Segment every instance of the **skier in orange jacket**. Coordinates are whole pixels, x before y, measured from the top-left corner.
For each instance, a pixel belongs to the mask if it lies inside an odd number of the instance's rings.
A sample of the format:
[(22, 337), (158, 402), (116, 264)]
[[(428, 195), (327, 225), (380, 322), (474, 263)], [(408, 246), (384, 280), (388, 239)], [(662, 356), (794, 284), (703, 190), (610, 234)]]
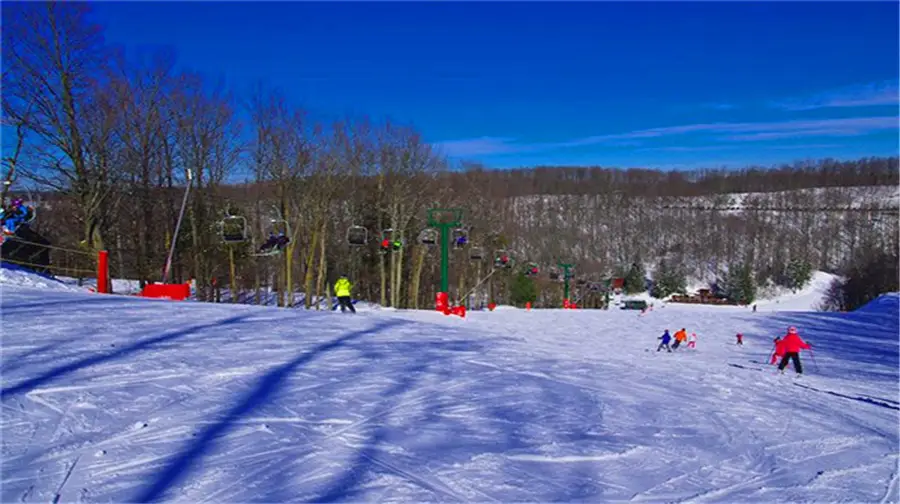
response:
[(682, 328), (682, 329), (678, 331), (673, 335), (675, 342), (672, 347), (673, 350), (677, 349), (681, 345), (679, 344), (683, 343), (687, 338), (686, 328)]

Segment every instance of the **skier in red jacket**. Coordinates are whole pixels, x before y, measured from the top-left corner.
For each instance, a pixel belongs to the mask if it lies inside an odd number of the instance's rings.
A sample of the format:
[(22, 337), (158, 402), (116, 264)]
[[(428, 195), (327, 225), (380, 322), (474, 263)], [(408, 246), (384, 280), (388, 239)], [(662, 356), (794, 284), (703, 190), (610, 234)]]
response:
[(772, 355), (770, 360), (770, 364), (773, 365), (778, 361), (778, 359), (783, 357), (785, 352), (784, 349), (784, 340), (777, 336), (774, 340), (774, 351)]
[(794, 367), (797, 374), (802, 374), (802, 366), (799, 357), (799, 353), (801, 349), (812, 349), (810, 345), (801, 339), (795, 327), (790, 326), (787, 333), (781, 341), (783, 345), (784, 354), (778, 368), (783, 373), (789, 359), (793, 361)]

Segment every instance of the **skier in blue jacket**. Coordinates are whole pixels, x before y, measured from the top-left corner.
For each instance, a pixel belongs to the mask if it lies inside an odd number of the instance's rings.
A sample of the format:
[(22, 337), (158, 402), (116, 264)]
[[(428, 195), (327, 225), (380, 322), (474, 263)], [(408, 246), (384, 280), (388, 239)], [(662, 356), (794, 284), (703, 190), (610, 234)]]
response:
[(671, 340), (671, 336), (668, 329), (666, 329), (663, 334), (663, 335), (658, 338), (661, 342), (656, 351), (661, 351), (662, 348), (666, 348), (668, 352), (672, 351), (669, 345)]
[(4, 234), (13, 235), (21, 224), (25, 224), (31, 220), (33, 216), (32, 211), (20, 198), (15, 198), (8, 207), (3, 208), (0, 212), (0, 218), (2, 218), (3, 227)]

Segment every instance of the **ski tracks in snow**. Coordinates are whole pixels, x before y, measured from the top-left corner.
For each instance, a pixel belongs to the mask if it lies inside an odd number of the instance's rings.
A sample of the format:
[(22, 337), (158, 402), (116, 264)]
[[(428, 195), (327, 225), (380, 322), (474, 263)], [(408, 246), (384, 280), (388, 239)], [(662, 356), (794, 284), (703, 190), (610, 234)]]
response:
[[(735, 348), (731, 334), (737, 318), (692, 310), (689, 330), (700, 334), (699, 348), (672, 353), (644, 351), (663, 327), (682, 328), (685, 315), (673, 306), (639, 319), (633, 313), (552, 311), (473, 313), (464, 321), (429, 313), (387, 311), (362, 317), (228, 306), (152, 303), (122, 299), (123, 313), (144, 314), (139, 327), (160, 333), (233, 314), (224, 308), (249, 313), (240, 323), (204, 329), (183, 340), (173, 338), (142, 353), (97, 364), (3, 401), (3, 500), (130, 500), (185, 453), (197, 454), (160, 495), (189, 501), (382, 500), (499, 501), (542, 500), (765, 501), (840, 498), (861, 501), (897, 499), (896, 408), (843, 397), (875, 399), (883, 395), (835, 386), (839, 382), (811, 375), (800, 380), (761, 371), (727, 366), (754, 353), (752, 332), (746, 329), (748, 348)], [(71, 341), (74, 331), (57, 312), (27, 348), (43, 349), (12, 369), (26, 379), (30, 361), (38, 364), (37, 375), (58, 357), (72, 359), (66, 344), (53, 351), (55, 339)], [(267, 380), (278, 381), (278, 388), (226, 420), (234, 404)], [(409, 323), (341, 344), (340, 336), (388, 319)], [(91, 336), (95, 349), (127, 346), (120, 333), (110, 327)], [(291, 358), (319, 345), (327, 348), (300, 366), (278, 375)], [(105, 314), (86, 312), (78, 315), (102, 328)], [(15, 334), (16, 319), (4, 319)]]

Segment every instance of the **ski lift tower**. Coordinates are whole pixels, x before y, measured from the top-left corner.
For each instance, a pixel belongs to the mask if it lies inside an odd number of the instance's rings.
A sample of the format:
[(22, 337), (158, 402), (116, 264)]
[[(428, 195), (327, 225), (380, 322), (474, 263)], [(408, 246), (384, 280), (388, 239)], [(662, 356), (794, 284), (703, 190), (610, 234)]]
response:
[(451, 230), (461, 226), (463, 210), (458, 208), (445, 209), (437, 208), (428, 209), (427, 221), (429, 227), (437, 228), (440, 232), (441, 258), (441, 287), (436, 296), (436, 309), (440, 311), (444, 311), (449, 308), (448, 304), (449, 288), (449, 258), (450, 238)]
[(568, 263), (558, 263), (557, 266), (563, 270), (564, 290), (564, 297), (563, 304), (564, 308), (569, 308), (570, 302), (569, 298), (570, 290), (569, 282), (571, 275), (570, 270), (575, 266)]

